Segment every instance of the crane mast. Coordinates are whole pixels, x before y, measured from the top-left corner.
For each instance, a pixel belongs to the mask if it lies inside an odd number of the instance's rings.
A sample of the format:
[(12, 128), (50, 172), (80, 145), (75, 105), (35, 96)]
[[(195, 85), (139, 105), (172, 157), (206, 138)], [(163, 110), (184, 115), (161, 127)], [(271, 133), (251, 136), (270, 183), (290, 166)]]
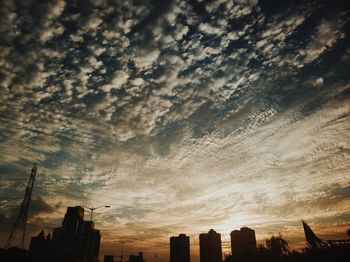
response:
[(37, 171), (37, 167), (35, 163), (33, 165), (28, 183), (28, 184), (26, 188), (25, 195), (21, 205), (19, 213), (12, 228), (9, 236), (5, 244), (5, 248), (10, 248), (8, 247), (14, 246), (14, 242), (17, 234), (21, 235), (20, 242), (20, 246), (23, 250), (24, 246), (27, 220), (29, 206), (36, 176)]

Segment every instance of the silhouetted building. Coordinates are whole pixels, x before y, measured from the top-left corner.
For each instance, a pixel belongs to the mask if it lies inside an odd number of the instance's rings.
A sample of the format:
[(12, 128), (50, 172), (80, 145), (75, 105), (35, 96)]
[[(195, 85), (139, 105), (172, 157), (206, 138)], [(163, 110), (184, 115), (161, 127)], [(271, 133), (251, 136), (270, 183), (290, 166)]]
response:
[(94, 225), (93, 221), (84, 221), (84, 209), (79, 206), (74, 207), (68, 207), (61, 227), (54, 229), (52, 238), (53, 246), (56, 252), (57, 261), (63, 261), (68, 262), (72, 261), (91, 262), (97, 262), (98, 260), (100, 241), (100, 235), (99, 230), (94, 229)]
[(139, 252), (138, 255), (133, 254), (129, 256), (129, 262), (144, 262), (143, 257), (143, 252)]
[(0, 261), (3, 262), (10, 262), (15, 261), (13, 262), (22, 261), (30, 261), (30, 259), (28, 251), (24, 249), (16, 247), (11, 247), (9, 248), (0, 248)]
[(35, 261), (49, 261), (52, 255), (51, 235), (49, 233), (45, 238), (45, 234), (43, 229), (38, 235), (38, 236), (31, 237), (31, 239), (29, 249), (30, 257)]
[(204, 233), (199, 235), (200, 247), (200, 262), (222, 262), (222, 254), (221, 235), (212, 229), (207, 233)]
[(112, 255), (105, 255), (104, 258), (104, 262), (114, 262), (114, 256)]
[(189, 237), (184, 234), (180, 234), (179, 236), (174, 236), (170, 238), (170, 262), (190, 262), (190, 241)]
[(94, 229), (94, 225), (93, 221), (84, 221), (83, 224), (83, 228), (81, 237), (80, 248), (80, 257), (81, 257), (83, 261), (96, 261), (98, 260), (100, 241), (100, 235), (99, 231)]
[(234, 261), (250, 261), (256, 258), (257, 252), (257, 248), (255, 232), (254, 230), (247, 227), (243, 227), (239, 230), (235, 230), (230, 233), (231, 239), (231, 245), (232, 257)]

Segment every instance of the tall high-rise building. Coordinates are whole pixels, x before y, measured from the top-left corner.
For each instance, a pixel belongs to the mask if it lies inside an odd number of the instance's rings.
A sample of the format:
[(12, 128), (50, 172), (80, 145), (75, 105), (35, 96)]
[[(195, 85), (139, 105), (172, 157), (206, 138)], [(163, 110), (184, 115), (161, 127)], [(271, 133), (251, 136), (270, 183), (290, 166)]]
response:
[(190, 241), (189, 237), (184, 234), (180, 234), (179, 236), (174, 236), (170, 238), (170, 262), (190, 262)]
[(56, 228), (53, 230), (52, 243), (54, 249), (57, 256), (57, 261), (63, 261), (68, 262), (72, 261), (91, 262), (97, 262), (98, 260), (100, 243), (100, 232), (94, 228), (94, 224), (93, 221), (84, 221), (84, 209), (79, 206), (74, 207), (68, 207), (62, 223), (62, 227)]
[(200, 247), (200, 262), (222, 262), (222, 250), (221, 237), (220, 233), (215, 232), (212, 228), (208, 233), (204, 233), (199, 235)]
[(243, 227), (239, 230), (235, 230), (230, 233), (231, 239), (231, 244), (232, 258), (236, 261), (250, 261), (254, 259), (256, 257), (257, 253), (257, 246), (256, 242), (255, 231), (254, 230), (247, 227)]
[(80, 257), (81, 257), (83, 262), (84, 261), (90, 262), (98, 261), (100, 242), (100, 234), (98, 230), (94, 229), (94, 222), (92, 221), (84, 221), (83, 223), (83, 227), (81, 236), (80, 247)]
[(74, 207), (68, 207), (66, 213), (62, 222), (62, 227), (54, 228), (53, 233), (52, 240), (54, 248), (58, 256), (62, 261), (67, 259), (75, 260), (80, 259), (80, 249), (82, 233), (84, 221), (84, 209), (79, 206)]

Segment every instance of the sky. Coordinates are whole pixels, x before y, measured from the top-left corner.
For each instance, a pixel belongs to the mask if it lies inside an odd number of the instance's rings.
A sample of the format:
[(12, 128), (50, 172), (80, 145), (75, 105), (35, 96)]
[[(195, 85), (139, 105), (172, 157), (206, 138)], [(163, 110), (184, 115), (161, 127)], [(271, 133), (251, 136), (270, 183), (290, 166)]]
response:
[(18, 211), (33, 162), (39, 166), (29, 213), (27, 239), (44, 228), (47, 232), (60, 225), (67, 206), (90, 206), (111, 205), (94, 211), (94, 220), (102, 235), (100, 254), (120, 254), (121, 241), (125, 241), (125, 253), (144, 251), (149, 262), (157, 252), (158, 261), (168, 261), (169, 237), (183, 232), (190, 236), (192, 261), (198, 261), (198, 235), (212, 228), (222, 235), (223, 253), (230, 253), (229, 232), (244, 226), (254, 228), (259, 244), (272, 234), (281, 233), (295, 249), (305, 246), (301, 219), (305, 219), (320, 237), (326, 239), (346, 238), (346, 231), (350, 226), (350, 1), (196, 0), (123, 0), (22, 1), (2, 0), (0, 7), (0, 246), (4, 244)]

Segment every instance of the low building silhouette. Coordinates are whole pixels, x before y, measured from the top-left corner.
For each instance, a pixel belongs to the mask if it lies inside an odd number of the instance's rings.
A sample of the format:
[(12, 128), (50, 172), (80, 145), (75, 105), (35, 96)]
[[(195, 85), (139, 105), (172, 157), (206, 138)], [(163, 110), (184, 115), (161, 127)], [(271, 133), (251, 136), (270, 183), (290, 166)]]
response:
[(129, 262), (144, 262), (143, 257), (143, 252), (139, 252), (136, 256), (136, 254), (133, 254), (129, 255)]
[(170, 262), (190, 262), (190, 241), (189, 237), (184, 234), (180, 234), (179, 236), (174, 236), (170, 238)]
[(104, 258), (104, 262), (114, 262), (114, 256), (112, 255), (105, 255)]
[(222, 262), (222, 249), (221, 238), (221, 234), (216, 232), (212, 229), (207, 233), (204, 233), (199, 235), (200, 247), (200, 262)]
[(239, 230), (235, 230), (230, 233), (231, 239), (231, 243), (232, 259), (237, 262), (242, 261), (251, 261), (255, 259), (257, 254), (257, 246), (255, 232), (254, 230), (247, 227), (243, 227)]
[(3, 262), (21, 261), (25, 262), (27, 261), (31, 261), (30, 258), (30, 256), (28, 250), (16, 247), (12, 247), (8, 248), (0, 248), (0, 261)]
[(52, 247), (51, 236), (49, 233), (45, 238), (45, 234), (43, 229), (37, 236), (31, 237), (29, 248), (30, 257), (35, 261), (50, 261), (52, 254)]

